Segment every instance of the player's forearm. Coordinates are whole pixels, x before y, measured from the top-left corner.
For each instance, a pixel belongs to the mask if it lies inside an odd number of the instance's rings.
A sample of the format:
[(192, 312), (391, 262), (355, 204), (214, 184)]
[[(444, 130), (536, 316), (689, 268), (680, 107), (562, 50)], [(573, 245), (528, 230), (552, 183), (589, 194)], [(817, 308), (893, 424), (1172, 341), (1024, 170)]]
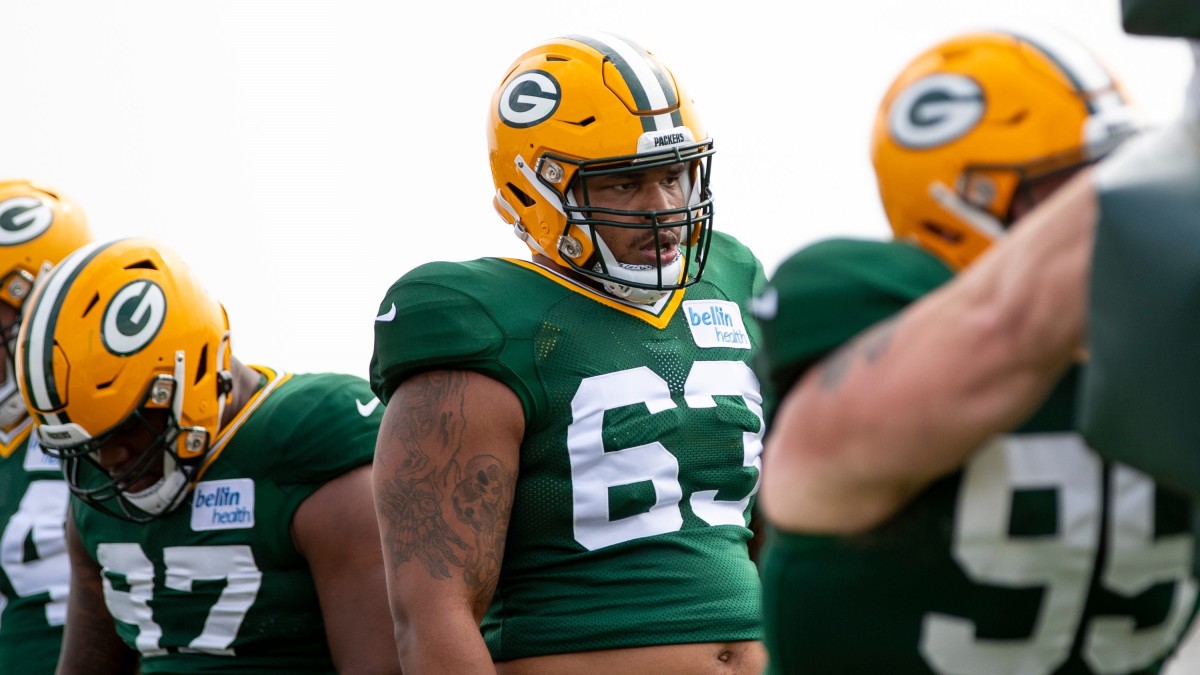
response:
[(1013, 226), (1013, 233), (996, 248), (994, 256), (984, 259), (977, 270), (969, 269), (963, 279), (974, 282), (970, 288), (992, 312), (989, 338), (1006, 354), (997, 354), (993, 369), (999, 373), (1037, 376), (1069, 363), (1083, 342), (1086, 325), (1087, 296), (1097, 217), (1097, 203), (1091, 170), (1081, 173), (1031, 214)]
[(1038, 407), (1072, 362), (1083, 342), (1086, 317), (1086, 297), (1095, 221), (1095, 198), (1088, 171), (1061, 189), (1030, 216), (1014, 225), (1012, 233), (949, 285), (922, 301), (898, 328), (897, 342), (910, 342), (928, 358), (911, 358), (895, 364), (901, 373), (897, 401), (912, 401), (891, 437), (896, 444), (898, 477), (921, 485), (960, 466), (964, 459), (989, 437), (1017, 426)]
[[(900, 405), (897, 425), (877, 441), (894, 444), (896, 478), (923, 484), (956, 468), (987, 438), (1015, 427), (1033, 412), (1069, 367), (1084, 339), (1086, 296), (1095, 220), (1095, 203), (1089, 173), (1084, 172), (1026, 218), (1013, 226), (1013, 231), (950, 284), (924, 299), (902, 318), (894, 337), (900, 348), (912, 344), (915, 355), (893, 354), (897, 387), (893, 401)], [(868, 427), (871, 421), (865, 417), (859, 421)]]
[(126, 675), (137, 672), (137, 654), (126, 646), (116, 634), (111, 616), (107, 612), (98, 578), (92, 583), (88, 576), (75, 570), (73, 576), (63, 642), (57, 672), (61, 675), (75, 675), (83, 673), (102, 675)]
[[(872, 328), (810, 371), (784, 402), (767, 450), (763, 502), (769, 516), (779, 524), (805, 530), (841, 532), (859, 531), (881, 523), (932, 480), (958, 467), (986, 438), (1016, 425), (1034, 410), (1071, 362), (1084, 333), (1086, 290), (1095, 217), (1094, 194), (1086, 176), (1067, 186), (952, 283), (920, 301), (893, 320)], [(789, 485), (772, 485), (772, 467), (791, 478)]]
[(137, 672), (137, 654), (125, 645), (115, 631), (115, 626), (104, 599), (100, 570), (88, 554), (75, 527), (73, 515), (69, 512), (66, 521), (65, 538), (71, 566), (71, 576), (64, 636), (57, 671), (58, 675), (76, 675), (82, 673), (102, 675), (121, 675)]
[(478, 623), (469, 608), (462, 606), (456, 609), (442, 606), (436, 608), (428, 607), (423, 611), (401, 611), (397, 613), (395, 636), (402, 667), (405, 673), (456, 674), (495, 674), (495, 668), (480, 632)]
[[(895, 421), (872, 441), (890, 445), (899, 479), (931, 479), (955, 468), (985, 439), (1019, 424), (1040, 404), (1071, 363), (1084, 339), (1086, 312), (1086, 295), (1095, 222), (1095, 198), (1088, 172), (1082, 173), (1026, 218), (1013, 226), (1013, 231), (951, 283), (922, 300), (902, 315), (891, 340), (896, 346), (875, 359), (890, 375), (868, 391), (882, 397), (873, 403), (895, 405), (896, 412), (886, 418)], [(870, 408), (860, 407), (859, 427), (872, 429)]]

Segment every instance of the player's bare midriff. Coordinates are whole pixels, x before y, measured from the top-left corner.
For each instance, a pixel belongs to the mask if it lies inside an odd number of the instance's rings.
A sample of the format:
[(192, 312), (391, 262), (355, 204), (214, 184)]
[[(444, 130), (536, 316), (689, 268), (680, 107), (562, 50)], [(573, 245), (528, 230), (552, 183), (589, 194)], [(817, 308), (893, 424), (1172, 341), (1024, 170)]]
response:
[(659, 675), (759, 675), (765, 666), (766, 656), (762, 643), (755, 641), (738, 641), (734, 642), (695, 643), (584, 652), (534, 657), (496, 663), (498, 675), (557, 675), (565, 672), (574, 675), (610, 675), (614, 673), (653, 673)]

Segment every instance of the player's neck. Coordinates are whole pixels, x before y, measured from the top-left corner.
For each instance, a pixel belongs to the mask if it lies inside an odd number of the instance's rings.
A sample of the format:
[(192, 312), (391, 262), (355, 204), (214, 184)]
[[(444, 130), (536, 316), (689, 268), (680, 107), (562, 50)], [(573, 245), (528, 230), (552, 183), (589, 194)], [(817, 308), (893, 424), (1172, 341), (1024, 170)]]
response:
[(230, 373), (233, 382), (230, 401), (225, 408), (219, 425), (222, 429), (233, 420), (250, 399), (265, 383), (265, 377), (257, 371), (244, 364), (236, 358), (231, 358)]

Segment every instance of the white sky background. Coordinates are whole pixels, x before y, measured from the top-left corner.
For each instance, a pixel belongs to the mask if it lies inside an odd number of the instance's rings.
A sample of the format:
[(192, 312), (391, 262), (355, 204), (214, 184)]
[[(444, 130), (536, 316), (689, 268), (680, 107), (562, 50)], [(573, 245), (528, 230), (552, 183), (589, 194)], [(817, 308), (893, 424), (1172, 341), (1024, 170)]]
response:
[(797, 247), (828, 236), (887, 236), (866, 149), (877, 102), (898, 70), (920, 50), (958, 30), (1001, 22), (1056, 26), (1073, 34), (1108, 62), (1154, 121), (1177, 114), (1192, 61), (1181, 41), (1126, 37), (1119, 28), (1118, 0), (876, 0), (785, 3), (755, 0), (633, 1), (401, 2), (270, 0), (42, 0), (6, 4), (0, 55), (5, 66), (0, 176), (42, 179), (81, 202), (98, 237), (153, 236), (179, 249), (230, 312), (236, 355), (294, 371), (340, 371), (366, 375), (377, 304), (392, 281), (425, 260), (525, 255), (528, 251), (493, 212), (484, 132), (491, 94), (511, 61), (543, 38), (584, 30), (606, 30), (631, 37), (659, 55), (690, 90), (718, 150), (713, 167), (717, 228), (732, 233), (755, 249), (769, 272)]

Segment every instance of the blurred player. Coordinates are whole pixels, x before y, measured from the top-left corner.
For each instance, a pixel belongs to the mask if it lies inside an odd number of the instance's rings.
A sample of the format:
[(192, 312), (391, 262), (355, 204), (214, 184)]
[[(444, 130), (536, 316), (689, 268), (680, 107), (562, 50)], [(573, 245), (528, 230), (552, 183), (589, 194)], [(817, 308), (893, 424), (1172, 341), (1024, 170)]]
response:
[(3, 528), (0, 540), (0, 671), (37, 675), (54, 673), (58, 659), (65, 617), (69, 575), (63, 525), (69, 495), (57, 461), (45, 456), (31, 431), (33, 424), (18, 390), (12, 359), (23, 305), (37, 276), (92, 238), (84, 212), (71, 199), (51, 187), (22, 180), (0, 181), (0, 300), (0, 355), (4, 370), (0, 377), (0, 522)]
[[(779, 267), (762, 302), (765, 373), (785, 396), (771, 429), (762, 504), (776, 531), (764, 561), (765, 610), (772, 669), (777, 672), (1100, 673), (1154, 672), (1171, 652), (1195, 609), (1190, 503), (1129, 467), (1102, 461), (1073, 429), (1078, 373), (1071, 365), (1082, 336), (1082, 290), (1039, 283), (1064, 268), (1079, 272), (1088, 254), (1068, 248), (1078, 229), (1063, 227), (1031, 245), (1025, 220), (1008, 235), (1010, 225), (1042, 202), (1041, 217), (1056, 219), (1054, 194), (1071, 200), (1087, 177), (1072, 178), (1126, 139), (1134, 128), (1120, 88), (1098, 62), (1072, 41), (995, 31), (963, 34), (932, 47), (907, 66), (883, 98), (871, 143), (881, 196), (896, 242), (832, 240), (803, 249)], [(1010, 235), (996, 253), (979, 254)], [(966, 266), (959, 281), (935, 291)]]

